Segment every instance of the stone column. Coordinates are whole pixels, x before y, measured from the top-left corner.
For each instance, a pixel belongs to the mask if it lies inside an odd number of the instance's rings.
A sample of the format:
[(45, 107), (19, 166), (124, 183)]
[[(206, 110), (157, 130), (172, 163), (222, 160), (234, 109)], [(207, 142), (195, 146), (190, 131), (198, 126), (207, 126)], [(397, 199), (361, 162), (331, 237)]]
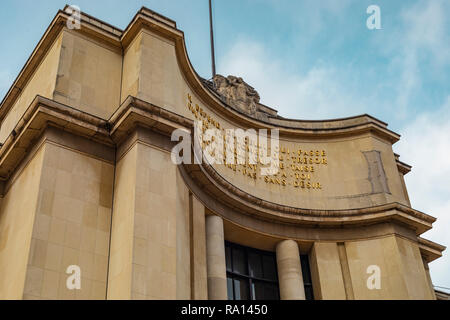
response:
[(286, 240), (279, 242), (276, 248), (276, 253), (278, 272), (280, 295), (281, 300), (305, 300), (305, 296), (303, 280), (298, 246), (296, 242), (292, 240)]
[(224, 236), (223, 221), (221, 217), (213, 215), (208, 215), (206, 218), (206, 242), (207, 264), (207, 272), (208, 294), (209, 300), (227, 300), (227, 295), (226, 265), (225, 258), (225, 249)]

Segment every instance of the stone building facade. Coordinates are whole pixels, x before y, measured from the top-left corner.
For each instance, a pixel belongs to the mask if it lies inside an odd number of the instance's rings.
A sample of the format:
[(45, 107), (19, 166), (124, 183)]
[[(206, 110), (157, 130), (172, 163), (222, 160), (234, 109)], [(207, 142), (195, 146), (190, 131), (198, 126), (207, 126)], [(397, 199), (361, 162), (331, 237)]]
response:
[[(281, 118), (275, 110), (260, 103), (258, 93), (240, 78), (219, 76), (208, 82), (198, 76), (189, 61), (182, 31), (178, 30), (175, 22), (143, 7), (124, 31), (83, 13), (79, 29), (69, 28), (70, 15), (63, 10), (59, 11), (0, 105), (0, 299), (390, 299), (436, 299), (427, 264), (440, 257), (445, 248), (419, 236), (432, 227), (435, 218), (411, 208), (403, 177), (411, 170), (391, 149), (400, 136), (388, 129), (387, 124), (368, 115), (324, 121), (306, 121)], [(229, 128), (279, 129), (279, 172), (272, 176), (261, 176), (258, 165), (247, 163), (236, 165), (173, 163), (171, 156), (177, 141), (172, 141), (171, 134), (176, 128), (192, 133), (195, 121), (222, 130)], [(81, 271), (81, 289), (69, 290), (67, 268), (72, 265), (79, 266)]]

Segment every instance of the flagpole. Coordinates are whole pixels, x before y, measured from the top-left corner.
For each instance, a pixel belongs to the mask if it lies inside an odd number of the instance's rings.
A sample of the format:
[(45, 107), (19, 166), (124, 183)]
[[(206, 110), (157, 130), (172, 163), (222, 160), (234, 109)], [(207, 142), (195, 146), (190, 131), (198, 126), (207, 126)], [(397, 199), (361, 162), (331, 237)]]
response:
[(211, 48), (211, 52), (212, 70), (212, 76), (215, 77), (216, 73), (215, 58), (214, 41), (213, 26), (212, 7), (212, 0), (209, 0), (209, 8), (210, 26), (210, 34)]

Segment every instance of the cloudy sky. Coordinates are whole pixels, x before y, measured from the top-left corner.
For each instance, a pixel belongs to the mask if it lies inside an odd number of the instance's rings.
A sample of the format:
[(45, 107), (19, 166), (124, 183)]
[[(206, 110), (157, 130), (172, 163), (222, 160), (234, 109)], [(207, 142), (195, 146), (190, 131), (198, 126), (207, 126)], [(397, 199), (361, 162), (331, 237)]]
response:
[[(239, 75), (259, 91), (262, 103), (277, 109), (282, 116), (303, 119), (325, 119), (367, 113), (389, 123), (391, 129), (402, 135), (402, 140), (394, 146), (394, 151), (401, 155), (401, 160), (413, 166), (412, 172), (405, 177), (413, 207), (438, 218), (433, 229), (422, 236), (446, 246), (450, 245), (450, 0), (341, 0), (337, 1), (315, 0), (214, 0), (215, 38), (218, 73)], [(177, 21), (178, 28), (185, 32), (189, 56), (198, 73), (205, 78), (210, 78), (208, 0), (197, 0), (109, 1), (73, 0), (72, 4), (77, 5), (84, 11), (123, 29), (142, 5)], [(3, 41), (0, 53), (0, 97), (4, 96), (58, 9), (63, 8), (67, 1), (2, 0), (0, 6), (0, 36)], [(450, 253), (444, 251), (444, 257), (430, 264), (433, 284), (450, 288)], [(366, 25), (368, 5), (377, 4), (381, 10), (381, 30), (369, 30)]]

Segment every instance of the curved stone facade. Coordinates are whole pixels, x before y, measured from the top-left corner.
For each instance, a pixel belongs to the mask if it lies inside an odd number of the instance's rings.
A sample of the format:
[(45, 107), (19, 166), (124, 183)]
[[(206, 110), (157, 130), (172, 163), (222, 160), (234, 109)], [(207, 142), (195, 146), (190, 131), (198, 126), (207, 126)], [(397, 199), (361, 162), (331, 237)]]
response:
[[(143, 7), (123, 31), (86, 14), (81, 15), (81, 29), (67, 29), (68, 13), (59, 11), (0, 106), (0, 299), (226, 299), (228, 270), (224, 247), (225, 241), (271, 253), (276, 256), (281, 299), (305, 299), (301, 256), (307, 256), (315, 299), (436, 299), (427, 264), (440, 256), (445, 247), (419, 237), (431, 228), (436, 219), (411, 207), (403, 177), (412, 168), (399, 160), (391, 147), (401, 136), (389, 130), (387, 124), (368, 115), (321, 121), (296, 120), (280, 117), (275, 110), (260, 103), (258, 92), (240, 78), (218, 76), (212, 82), (199, 78), (189, 61), (182, 31), (178, 30), (175, 22)], [(278, 131), (279, 135), (277, 174), (262, 175), (263, 164), (246, 161), (242, 164), (174, 163), (172, 151), (178, 142), (170, 138), (177, 128), (193, 136), (199, 122), (224, 134), (230, 129)], [(68, 266), (80, 266), (82, 288), (69, 291), (66, 285)], [(380, 286), (371, 287), (372, 276), (379, 276)], [(194, 142), (187, 152), (195, 151)], [(243, 148), (252, 148), (250, 140)]]

